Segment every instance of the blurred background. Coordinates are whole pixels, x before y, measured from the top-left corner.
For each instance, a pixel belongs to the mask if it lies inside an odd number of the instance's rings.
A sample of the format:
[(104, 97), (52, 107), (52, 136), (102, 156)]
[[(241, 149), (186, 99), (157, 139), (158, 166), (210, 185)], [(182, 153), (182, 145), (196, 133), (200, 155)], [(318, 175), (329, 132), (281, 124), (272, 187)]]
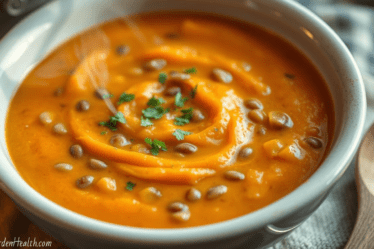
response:
[[(0, 38), (2, 38), (11, 28), (28, 15), (34, 10), (46, 3), (54, 0), (0, 0)], [(374, 0), (295, 0), (308, 7), (309, 6), (319, 4), (325, 4), (332, 3), (330, 4), (338, 3), (342, 3), (364, 5), (374, 7)]]

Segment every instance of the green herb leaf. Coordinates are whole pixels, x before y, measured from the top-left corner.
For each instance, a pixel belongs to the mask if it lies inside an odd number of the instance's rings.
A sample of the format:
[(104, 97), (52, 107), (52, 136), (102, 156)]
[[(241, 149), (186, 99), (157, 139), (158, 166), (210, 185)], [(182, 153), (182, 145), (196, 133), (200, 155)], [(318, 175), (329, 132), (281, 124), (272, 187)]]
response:
[(102, 99), (112, 98), (114, 95), (112, 94), (106, 94), (102, 96)]
[(191, 90), (190, 95), (192, 99), (194, 99), (196, 95), (197, 91), (197, 89), (198, 85), (197, 85)]
[(156, 107), (164, 103), (166, 103), (166, 101), (162, 98), (158, 98), (158, 99), (153, 96), (147, 103), (148, 106), (151, 106)]
[(181, 110), (182, 113), (189, 114), (189, 113), (192, 114), (193, 110), (193, 109), (191, 106), (190, 108), (184, 109)]
[(103, 131), (99, 134), (103, 135), (107, 134), (107, 131)]
[(98, 125), (103, 126), (105, 126), (111, 130), (112, 131), (116, 131), (117, 129), (111, 122), (107, 122), (103, 121), (98, 123), (100, 124)]
[(185, 102), (189, 99), (186, 97), (182, 98), (182, 96), (181, 92), (178, 92), (175, 97), (175, 105), (179, 107), (183, 107)]
[(145, 138), (145, 142), (151, 146), (151, 151), (152, 155), (156, 155), (155, 156), (159, 154), (159, 150), (167, 151), (167, 148), (164, 142), (160, 141), (156, 139), (153, 140), (153, 141), (149, 138)]
[(180, 126), (182, 126), (189, 123), (192, 118), (192, 114), (193, 108), (190, 108), (186, 109), (182, 109), (181, 112), (184, 113), (182, 116), (178, 117), (175, 118), (174, 124)]
[(130, 181), (129, 180), (126, 184), (126, 188), (125, 186), (126, 190), (130, 191), (134, 190), (133, 189), (136, 185), (137, 184)]
[(106, 121), (99, 122), (99, 125), (108, 127), (110, 130), (115, 131), (117, 130), (116, 126), (118, 121), (119, 122), (125, 124), (126, 122), (126, 120), (122, 112), (117, 112), (115, 116), (111, 116), (109, 120), (110, 121), (104, 122)]
[(185, 136), (192, 134), (192, 132), (185, 131), (178, 129), (176, 129), (173, 134), (176, 138), (178, 140), (182, 140), (184, 139), (184, 135)]
[(184, 71), (185, 73), (190, 74), (196, 74), (197, 72), (197, 71), (196, 67), (191, 67), (193, 68), (185, 69)]
[(146, 109), (142, 110), (144, 117), (149, 118), (160, 119), (164, 114), (169, 112), (171, 110), (168, 108), (166, 109), (161, 106), (157, 106), (155, 107), (150, 107)]
[(143, 118), (145, 117), (141, 116), (141, 126), (146, 127), (154, 125), (153, 124), (148, 118)]
[(119, 105), (123, 103), (124, 102), (128, 102), (132, 101), (135, 97), (135, 95), (134, 94), (130, 94), (122, 93), (119, 98), (119, 102), (118, 100), (117, 105)]
[(122, 112), (118, 111), (120, 112), (117, 112), (115, 116), (110, 117), (110, 122), (114, 123), (116, 126), (116, 122), (119, 122), (125, 124), (126, 122), (126, 120)]
[(162, 73), (159, 74), (159, 76), (158, 81), (162, 84), (164, 84), (166, 82), (167, 78), (167, 74), (162, 72)]

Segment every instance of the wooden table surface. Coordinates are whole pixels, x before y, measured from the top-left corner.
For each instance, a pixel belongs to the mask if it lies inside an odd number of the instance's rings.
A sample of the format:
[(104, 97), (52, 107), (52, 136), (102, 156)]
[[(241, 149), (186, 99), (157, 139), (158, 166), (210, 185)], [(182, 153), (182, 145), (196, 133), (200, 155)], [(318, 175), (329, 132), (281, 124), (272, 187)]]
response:
[[(56, 248), (63, 249), (68, 248), (46, 233), (39, 228), (35, 225), (25, 216), (19, 211), (17, 207), (11, 199), (0, 189), (0, 247), (5, 248), (2, 244), (4, 240), (9, 242), (16, 241), (22, 241), (23, 243), (29, 241), (44, 242), (51, 241), (53, 246), (47, 248)], [(25, 249), (32, 248), (36, 248), (31, 246), (24, 246), (15, 246), (10, 248), (21, 248)]]

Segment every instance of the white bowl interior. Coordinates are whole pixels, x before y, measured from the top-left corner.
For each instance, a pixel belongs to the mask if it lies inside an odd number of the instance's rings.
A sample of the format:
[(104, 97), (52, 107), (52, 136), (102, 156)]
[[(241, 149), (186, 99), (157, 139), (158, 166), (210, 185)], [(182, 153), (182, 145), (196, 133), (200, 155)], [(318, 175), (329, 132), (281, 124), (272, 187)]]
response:
[[(365, 112), (365, 98), (363, 84), (357, 68), (345, 46), (328, 27), (308, 11), (291, 1), (232, 0), (122, 0), (103, 1), (96, 0), (66, 0), (52, 2), (23, 21), (1, 41), (0, 46), (0, 118), (1, 163), (0, 174), (1, 187), (16, 201), (44, 219), (52, 219), (63, 226), (78, 230), (83, 229), (98, 234), (104, 234), (113, 238), (142, 239), (153, 241), (172, 241), (176, 242), (193, 237), (197, 240), (210, 239), (217, 236), (227, 236), (227, 231), (240, 233), (244, 228), (248, 230), (270, 223), (295, 210), (293, 202), (306, 203), (323, 194), (336, 180), (338, 175), (341, 175), (353, 156), (354, 152), (357, 148), (362, 130)], [(208, 225), (211, 229), (207, 231), (202, 227), (179, 230), (164, 230), (128, 228), (96, 221), (71, 212), (50, 202), (30, 188), (17, 173), (10, 160), (6, 147), (4, 127), (8, 105), (18, 85), (31, 69), (52, 50), (70, 37), (95, 24), (132, 13), (154, 11), (159, 10), (184, 10), (210, 12), (232, 17), (262, 26), (277, 33), (291, 42), (309, 58), (328, 82), (335, 106), (336, 126), (333, 150), (318, 171), (304, 184), (288, 196), (269, 206), (254, 213), (226, 222), (222, 230), (222, 224)], [(162, 230), (163, 236), (159, 237)]]

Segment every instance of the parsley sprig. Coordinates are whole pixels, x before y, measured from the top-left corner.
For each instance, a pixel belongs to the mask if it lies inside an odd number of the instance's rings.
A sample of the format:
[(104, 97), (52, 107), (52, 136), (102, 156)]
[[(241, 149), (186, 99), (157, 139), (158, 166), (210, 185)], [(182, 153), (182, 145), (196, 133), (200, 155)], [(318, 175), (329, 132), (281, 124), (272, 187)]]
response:
[(197, 89), (198, 85), (197, 85), (191, 90), (190, 95), (192, 99), (194, 99), (196, 95), (197, 91)]
[(155, 156), (159, 154), (160, 148), (163, 151), (167, 151), (167, 148), (164, 142), (160, 141), (156, 139), (153, 140), (153, 141), (149, 138), (145, 138), (145, 142), (151, 146), (151, 151), (152, 155), (156, 155)]
[(162, 73), (159, 74), (158, 81), (162, 84), (164, 84), (166, 82), (167, 78), (167, 74), (162, 72)]
[(182, 116), (178, 117), (175, 118), (174, 124), (180, 126), (182, 126), (189, 123), (192, 118), (193, 107), (192, 109), (192, 107), (187, 109), (183, 109), (180, 111), (184, 114)]
[(129, 180), (126, 184), (126, 188), (125, 186), (126, 190), (130, 191), (134, 190), (133, 189), (136, 185), (137, 184), (130, 181)]
[(164, 99), (160, 98), (158, 98), (158, 99), (153, 96), (147, 103), (148, 106), (156, 107), (166, 102)]
[(168, 108), (165, 109), (165, 108), (161, 106), (156, 106), (158, 107), (150, 107), (146, 109), (142, 110), (143, 115), (145, 118), (149, 118), (158, 119), (162, 118), (162, 116), (170, 111), (170, 109)]
[(142, 111), (143, 115), (141, 117), (141, 126), (146, 127), (153, 125), (152, 121), (149, 119), (158, 119), (162, 118), (162, 116), (170, 111), (170, 110), (171, 109), (162, 107), (161, 104), (165, 103), (165, 100), (161, 98), (157, 98), (153, 96), (147, 103), (147, 105), (151, 107), (149, 107), (143, 110)]
[(197, 71), (196, 67), (192, 67), (192, 68), (185, 69), (184, 72), (188, 74), (196, 74), (197, 72)]
[(133, 94), (122, 93), (119, 98), (119, 102), (118, 100), (117, 105), (119, 105), (125, 102), (129, 102), (133, 100), (135, 97), (135, 95)]
[(141, 126), (144, 127), (152, 126), (153, 124), (150, 120), (149, 118), (144, 118), (146, 117), (141, 116)]
[(126, 120), (122, 112), (117, 112), (115, 116), (111, 116), (109, 120), (110, 121), (105, 121), (99, 122), (99, 125), (108, 127), (111, 131), (116, 131), (117, 129), (117, 122), (119, 122), (125, 124), (126, 122)]
[(183, 97), (182, 99), (182, 95), (181, 92), (178, 92), (175, 97), (175, 105), (179, 107), (183, 107), (185, 102), (189, 99), (187, 97)]
[(190, 135), (193, 133), (191, 132), (185, 131), (178, 129), (176, 129), (173, 134), (176, 138), (178, 140), (183, 140), (184, 138), (184, 136)]

